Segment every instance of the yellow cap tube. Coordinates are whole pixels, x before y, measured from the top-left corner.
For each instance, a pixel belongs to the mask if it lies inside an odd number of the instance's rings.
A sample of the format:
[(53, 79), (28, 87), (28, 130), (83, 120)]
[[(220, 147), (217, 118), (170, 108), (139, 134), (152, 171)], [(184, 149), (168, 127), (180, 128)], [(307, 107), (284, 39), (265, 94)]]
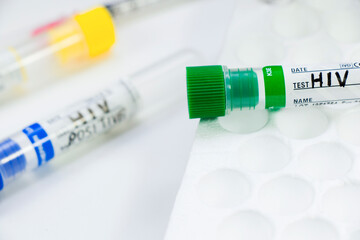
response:
[(93, 57), (100, 55), (108, 51), (112, 47), (115, 42), (115, 28), (110, 14), (105, 7), (97, 7), (83, 13), (77, 14), (72, 18), (59, 25), (49, 30), (48, 33), (50, 40), (50, 44), (60, 58), (62, 63), (66, 63), (74, 59)]

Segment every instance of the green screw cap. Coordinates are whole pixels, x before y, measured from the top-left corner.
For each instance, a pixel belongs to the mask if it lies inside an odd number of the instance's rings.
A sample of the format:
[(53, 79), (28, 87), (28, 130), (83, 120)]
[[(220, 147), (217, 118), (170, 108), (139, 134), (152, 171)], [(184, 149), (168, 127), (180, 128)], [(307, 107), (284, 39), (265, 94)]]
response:
[(220, 65), (215, 66), (209, 66), (191, 67), (187, 67), (187, 88), (188, 100), (189, 118), (212, 118), (221, 116), (225, 116), (226, 102), (225, 88), (223, 67)]

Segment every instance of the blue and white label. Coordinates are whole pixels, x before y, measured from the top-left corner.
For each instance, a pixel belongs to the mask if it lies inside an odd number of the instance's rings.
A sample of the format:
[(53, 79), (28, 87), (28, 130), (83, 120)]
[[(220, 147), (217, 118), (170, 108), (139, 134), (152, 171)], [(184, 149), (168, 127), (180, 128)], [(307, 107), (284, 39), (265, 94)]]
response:
[(19, 172), (24, 171), (26, 167), (26, 159), (24, 154), (17, 154), (21, 149), (21, 148), (16, 142), (9, 138), (0, 143), (0, 190), (3, 188), (4, 184), (4, 179), (7, 179), (14, 176)]
[(118, 125), (125, 125), (127, 121), (132, 117), (137, 108), (137, 98), (123, 82), (111, 88), (105, 90), (91, 98), (80, 102), (55, 114), (47, 119), (33, 124), (14, 134), (6, 140), (0, 143), (0, 189), (18, 175), (18, 173), (34, 169), (40, 166), (59, 155), (74, 148), (85, 141), (109, 130)]
[(44, 161), (48, 161), (54, 158), (54, 149), (51, 141), (48, 136), (47, 132), (43, 129), (41, 125), (37, 123), (34, 123), (36, 124), (31, 125), (24, 129), (23, 128), (23, 133), (26, 134), (29, 139), (33, 145), (38, 159), (38, 166), (41, 166)]

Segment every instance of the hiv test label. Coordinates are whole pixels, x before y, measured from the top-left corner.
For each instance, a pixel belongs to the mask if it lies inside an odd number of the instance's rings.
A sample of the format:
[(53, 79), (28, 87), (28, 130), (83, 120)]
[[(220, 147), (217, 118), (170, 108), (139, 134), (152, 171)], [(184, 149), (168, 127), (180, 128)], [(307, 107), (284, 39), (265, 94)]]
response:
[[(116, 126), (126, 123), (133, 115), (137, 109), (137, 100), (126, 84), (122, 82), (113, 87), (103, 91), (93, 97), (78, 103), (71, 107), (62, 111), (46, 120), (35, 123), (14, 134), (9, 140), (15, 144), (1, 144), (3, 157), (0, 150), (0, 160), (8, 162), (9, 168), (3, 170), (2, 174), (8, 176), (15, 176), (17, 172), (36, 168), (49, 161), (63, 152), (71, 149), (77, 145), (89, 139), (105, 132)], [(15, 146), (19, 146), (15, 150)]]
[(359, 91), (360, 93), (360, 63), (358, 62), (324, 66), (310, 66), (306, 65), (298, 66), (285, 66), (283, 67), (286, 91), (286, 106), (292, 106), (296, 107), (305, 106), (333, 105), (341, 103), (355, 103), (360, 102)]
[(88, 139), (107, 131), (114, 127), (122, 124), (132, 117), (136, 109), (136, 100), (127, 86), (123, 82), (113, 88), (106, 90), (91, 98), (79, 103), (72, 107), (44, 121), (39, 122), (48, 134), (54, 148), (55, 156), (70, 149)]

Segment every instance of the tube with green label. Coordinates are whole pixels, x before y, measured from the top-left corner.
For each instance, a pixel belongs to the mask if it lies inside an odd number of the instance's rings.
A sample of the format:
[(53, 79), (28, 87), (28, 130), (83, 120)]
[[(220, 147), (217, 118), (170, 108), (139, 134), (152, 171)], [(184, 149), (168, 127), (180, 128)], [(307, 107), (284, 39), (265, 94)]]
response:
[(275, 109), (287, 107), (298, 107), (332, 105), (354, 103), (360, 102), (360, 62), (351, 62), (353, 63), (331, 64), (323, 66), (304, 65), (302, 66), (284, 66), (278, 65), (255, 68), (229, 68), (225, 66), (218, 65), (214, 66), (207, 66), (187, 67), (187, 87), (189, 114), (190, 118), (211, 118), (224, 116), (232, 111), (247, 109)]

